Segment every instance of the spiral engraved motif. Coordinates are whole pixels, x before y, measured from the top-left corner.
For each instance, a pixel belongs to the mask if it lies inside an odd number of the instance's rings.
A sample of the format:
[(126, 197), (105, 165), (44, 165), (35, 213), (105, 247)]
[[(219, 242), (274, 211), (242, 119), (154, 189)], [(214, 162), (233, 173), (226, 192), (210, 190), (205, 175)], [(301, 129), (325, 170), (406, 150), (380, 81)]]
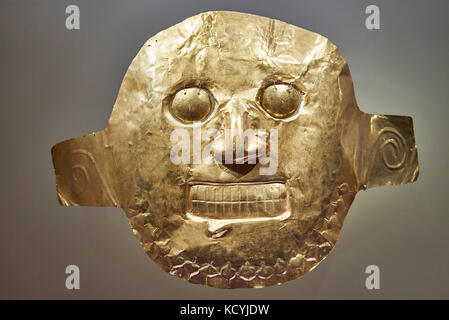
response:
[(386, 167), (392, 170), (396, 170), (402, 168), (406, 162), (407, 156), (407, 145), (405, 139), (401, 133), (395, 129), (390, 127), (386, 127), (379, 132), (379, 138), (382, 142), (380, 148), (382, 155), (382, 159)]
[(86, 188), (89, 183), (89, 175), (85, 166), (81, 165), (82, 164), (78, 164), (73, 166), (72, 167), (72, 191), (76, 194), (81, 194)]
[(71, 189), (74, 194), (80, 195), (89, 190), (90, 193), (95, 192), (104, 192), (107, 197), (113, 204), (118, 202), (114, 198), (103, 172), (99, 168), (97, 163), (92, 153), (84, 149), (76, 149), (71, 152), (71, 161), (73, 164), (70, 168), (70, 177)]

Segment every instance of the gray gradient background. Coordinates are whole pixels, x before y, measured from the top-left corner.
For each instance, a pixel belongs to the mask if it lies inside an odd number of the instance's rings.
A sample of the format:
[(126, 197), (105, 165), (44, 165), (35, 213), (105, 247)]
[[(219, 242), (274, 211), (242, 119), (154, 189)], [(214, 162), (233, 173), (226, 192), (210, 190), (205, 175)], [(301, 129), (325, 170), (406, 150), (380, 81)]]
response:
[[(443, 1), (174, 1), (15, 1), (0, 1), (1, 192), (0, 239), (0, 298), (114, 298), (273, 299), (358, 298), (362, 299), (395, 298), (449, 298), (449, 242), (448, 181), (449, 62), (449, 1)], [(50, 149), (56, 142), (103, 129), (106, 125), (122, 79), (131, 61), (145, 40), (158, 32), (200, 12), (210, 10), (230, 10), (252, 13), (278, 19), (324, 35), (337, 45), (348, 62), (352, 73), (358, 102), (364, 112), (413, 116), (421, 173), (415, 184), (373, 189), (359, 193), (347, 217), (336, 247), (318, 267), (300, 279), (279, 286), (262, 289), (221, 290), (187, 283), (162, 271), (147, 257), (131, 230), (127, 219), (119, 208), (62, 207), (57, 203)], [(81, 30), (68, 32), (65, 27), (65, 9), (68, 4), (78, 4), (81, 12)], [(368, 4), (378, 4), (381, 11), (381, 30), (373, 31), (365, 29), (365, 9)], [(81, 291), (65, 290), (65, 266), (77, 264), (81, 271)], [(381, 268), (381, 290), (365, 289), (365, 266), (375, 264)]]

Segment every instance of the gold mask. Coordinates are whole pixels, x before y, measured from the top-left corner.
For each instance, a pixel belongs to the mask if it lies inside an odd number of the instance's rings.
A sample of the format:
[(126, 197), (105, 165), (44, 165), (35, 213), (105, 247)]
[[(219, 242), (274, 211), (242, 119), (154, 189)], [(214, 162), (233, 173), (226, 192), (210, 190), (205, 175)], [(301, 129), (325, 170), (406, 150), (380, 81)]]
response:
[[(335, 245), (346, 214), (357, 192), (370, 187), (414, 182), (418, 177), (418, 165), (411, 117), (364, 114), (357, 106), (348, 65), (334, 45), (322, 36), (277, 20), (235, 12), (207, 12), (195, 16), (157, 34), (145, 43), (132, 62), (124, 78), (107, 128), (99, 132), (59, 143), (52, 150), (60, 204), (68, 206), (118, 206), (124, 210), (136, 235), (147, 254), (166, 271), (191, 282), (222, 288), (263, 287), (281, 283), (300, 277), (322, 261)], [(177, 128), (195, 137), (187, 143), (205, 149), (211, 140), (204, 136), (210, 128), (220, 135), (226, 130), (238, 133), (247, 129), (265, 129), (266, 137), (256, 134), (256, 139), (267, 141), (266, 147), (278, 166), (269, 174), (260, 174), (269, 165), (256, 157), (249, 161), (251, 145), (247, 143), (242, 157), (236, 157), (235, 144), (214, 143), (205, 154), (215, 159), (230, 150), (231, 163), (197, 160), (174, 163), (170, 157), (177, 139), (170, 138)], [(277, 150), (267, 148), (277, 142)], [(200, 129), (200, 138), (194, 131)]]

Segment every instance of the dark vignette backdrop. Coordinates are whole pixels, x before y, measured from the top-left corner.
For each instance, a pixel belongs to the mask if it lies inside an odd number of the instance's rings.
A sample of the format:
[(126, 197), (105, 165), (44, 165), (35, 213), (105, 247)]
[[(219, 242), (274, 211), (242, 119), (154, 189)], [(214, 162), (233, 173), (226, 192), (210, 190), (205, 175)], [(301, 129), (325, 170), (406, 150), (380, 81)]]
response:
[[(448, 61), (449, 1), (278, 1), (198, 1), (80, 1), (15, 1), (0, 1), (0, 63), (1, 133), (0, 298), (166, 298), (221, 299), (386, 298), (449, 298), (448, 211), (447, 171), (448, 157)], [(337, 246), (326, 260), (302, 279), (266, 289), (226, 291), (189, 284), (163, 272), (147, 257), (135, 238), (123, 213), (116, 208), (62, 207), (57, 204), (50, 148), (59, 141), (103, 129), (106, 125), (123, 76), (135, 54), (146, 39), (158, 32), (192, 15), (208, 10), (233, 10), (271, 17), (320, 33), (337, 45), (348, 62), (353, 76), (358, 103), (365, 112), (413, 116), (421, 171), (418, 183), (374, 189), (359, 194), (349, 212)], [(381, 11), (381, 30), (371, 31), (364, 27), (365, 9), (368, 4), (377, 4)], [(374, 263), (381, 268), (381, 290), (366, 291), (364, 268)], [(81, 291), (65, 290), (65, 266), (75, 264), (81, 268)], [(81, 12), (81, 30), (68, 32), (65, 27), (65, 7), (77, 3)]]

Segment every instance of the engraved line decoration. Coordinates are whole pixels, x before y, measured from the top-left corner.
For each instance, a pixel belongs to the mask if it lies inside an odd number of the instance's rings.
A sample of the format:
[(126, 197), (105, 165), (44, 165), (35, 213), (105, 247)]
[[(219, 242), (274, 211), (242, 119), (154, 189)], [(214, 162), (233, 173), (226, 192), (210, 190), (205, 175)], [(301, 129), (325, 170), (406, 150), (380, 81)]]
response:
[(380, 147), (382, 154), (382, 158), (385, 165), (388, 169), (394, 170), (401, 169), (405, 164), (407, 156), (407, 147), (405, 139), (397, 129), (390, 127), (382, 129), (379, 133), (379, 138), (382, 142)]
[[(72, 166), (72, 179), (73, 183), (72, 188), (73, 192), (79, 195), (88, 186), (89, 182), (89, 176), (88, 171), (84, 165), (80, 164), (75, 164), (77, 165)], [(95, 171), (98, 175), (101, 182), (101, 186), (106, 193), (109, 199), (114, 203), (116, 203), (113, 196), (110, 188), (103, 174), (99, 169), (96, 161), (91, 152), (87, 150), (81, 149), (74, 149), (71, 154), (72, 158), (77, 157), (75, 156), (80, 155), (89, 160)]]

